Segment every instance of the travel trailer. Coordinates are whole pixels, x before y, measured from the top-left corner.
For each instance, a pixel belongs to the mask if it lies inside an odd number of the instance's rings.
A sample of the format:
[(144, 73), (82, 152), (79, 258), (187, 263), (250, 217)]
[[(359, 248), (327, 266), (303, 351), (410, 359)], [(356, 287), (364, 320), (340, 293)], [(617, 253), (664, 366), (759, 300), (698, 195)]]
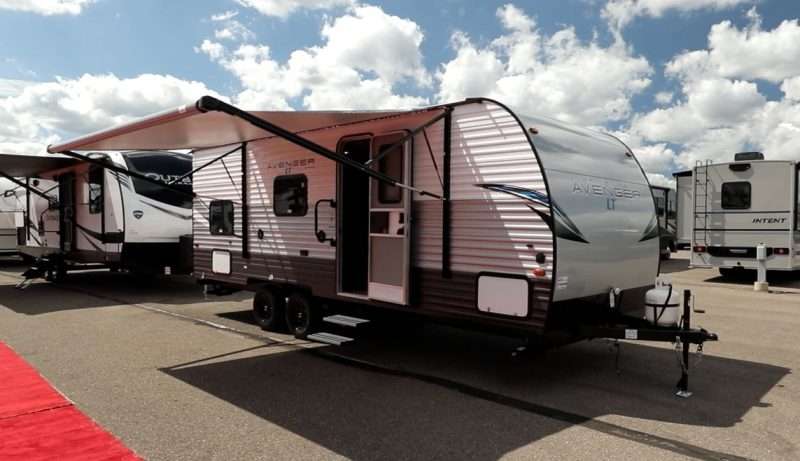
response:
[[(183, 153), (131, 151), (92, 153), (75, 158), (67, 156), (33, 156), (6, 154), (0, 155), (0, 173), (26, 192), (26, 218), (21, 227), (18, 245), (19, 253), (37, 262), (25, 275), (30, 279), (42, 276), (52, 279), (63, 277), (70, 268), (84, 268), (90, 265), (142, 273), (176, 272), (187, 266), (180, 261), (180, 237), (191, 234), (191, 209), (193, 197), (191, 190), (191, 156)], [(181, 179), (168, 186), (174, 179)]]
[(651, 186), (651, 189), (655, 203), (659, 229), (660, 253), (662, 259), (669, 259), (672, 253), (677, 251), (676, 237), (677, 223), (677, 214), (676, 191), (670, 188), (659, 186)]
[(684, 305), (685, 320), (679, 324), (644, 320), (645, 307), (678, 310), (677, 290), (646, 303), (645, 294), (652, 289), (659, 267), (659, 229), (653, 199), (645, 174), (631, 151), (615, 137), (545, 118), (519, 116), (498, 102), (482, 98), (414, 110), (363, 112), (248, 112), (208, 96), (191, 105), (50, 147), (51, 153), (69, 153), (77, 150), (192, 149), (194, 188), (194, 275), (213, 292), (255, 291), (253, 311), (257, 322), (267, 330), (287, 326), (297, 336), (338, 345), (352, 338), (318, 330), (322, 323), (353, 327), (369, 320), (355, 316), (390, 310), (523, 336), (550, 343), (593, 337), (670, 341), (699, 344), (717, 337), (704, 330), (690, 328), (688, 302)]
[(729, 275), (744, 269), (757, 269), (757, 247), (762, 246), (766, 247), (766, 269), (770, 271), (790, 271), (800, 269), (800, 234), (797, 229), (799, 196), (798, 191), (798, 179), (800, 172), (797, 161), (780, 161), (764, 160), (763, 154), (754, 151), (736, 154), (733, 162), (714, 164), (707, 162), (698, 164), (693, 170), (693, 223), (691, 265), (695, 267), (717, 267), (723, 275)]
[(24, 202), (25, 191), (14, 183), (4, 178), (0, 178), (0, 255), (17, 255), (17, 228), (22, 225), (24, 210)]
[(692, 178), (692, 170), (677, 172), (673, 174), (676, 185), (676, 202), (677, 208), (676, 231), (676, 247), (680, 249), (687, 249), (691, 247), (691, 242), (694, 219), (693, 197), (694, 185)]

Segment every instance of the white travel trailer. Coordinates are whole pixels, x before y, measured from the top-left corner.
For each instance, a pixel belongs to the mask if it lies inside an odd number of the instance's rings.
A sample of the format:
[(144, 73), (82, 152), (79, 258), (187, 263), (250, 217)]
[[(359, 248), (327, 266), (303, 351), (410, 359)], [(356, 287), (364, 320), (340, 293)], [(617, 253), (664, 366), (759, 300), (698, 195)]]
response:
[(21, 254), (37, 261), (25, 275), (29, 278), (44, 276), (55, 279), (64, 275), (68, 269), (89, 264), (146, 273), (177, 272), (186, 265), (180, 262), (180, 237), (191, 234), (191, 208), (193, 196), (191, 190), (191, 155), (169, 152), (102, 152), (75, 156), (33, 156), (6, 154), (0, 155), (0, 173), (26, 191), (25, 219), (20, 232), (18, 249)]
[(673, 174), (676, 184), (676, 200), (677, 210), (676, 233), (676, 244), (677, 248), (685, 249), (691, 247), (691, 242), (694, 218), (694, 209), (693, 198), (694, 184), (692, 178), (692, 170), (677, 172)]
[(798, 230), (798, 161), (774, 161), (764, 160), (763, 154), (754, 152), (736, 154), (734, 162), (717, 164), (699, 163), (693, 171), (693, 221), (691, 266), (696, 267), (717, 267), (724, 276), (740, 269), (757, 269), (757, 246), (766, 246), (766, 270), (790, 271), (800, 269), (800, 234)]
[(17, 229), (22, 226), (24, 211), (24, 204), (25, 190), (6, 178), (0, 178), (0, 256), (17, 254)]
[[(519, 116), (500, 103), (486, 99), (474, 99), (416, 110), (372, 112), (247, 112), (208, 96), (193, 104), (48, 148), (54, 153), (82, 150), (141, 149), (192, 149), (194, 164), (194, 275), (216, 291), (243, 289), (255, 291), (254, 314), (261, 327), (274, 330), (286, 323), (295, 335), (338, 344), (351, 338), (313, 331), (318, 320), (350, 327), (368, 321), (354, 316), (387, 309), (557, 342), (585, 337), (604, 337), (672, 341), (679, 336), (687, 345), (716, 339), (715, 335), (688, 325), (663, 327), (642, 321), (646, 292), (652, 288), (659, 266), (659, 235), (654, 203), (646, 177), (632, 152), (615, 137), (544, 118)], [(668, 295), (660, 309), (679, 307)]]

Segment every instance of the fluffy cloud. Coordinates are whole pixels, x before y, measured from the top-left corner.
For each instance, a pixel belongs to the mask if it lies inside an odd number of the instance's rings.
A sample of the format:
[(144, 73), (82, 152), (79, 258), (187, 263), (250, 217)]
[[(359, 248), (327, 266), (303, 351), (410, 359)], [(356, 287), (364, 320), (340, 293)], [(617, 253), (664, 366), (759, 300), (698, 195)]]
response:
[(219, 14), (213, 15), (210, 18), (213, 23), (217, 24), (219, 28), (214, 31), (214, 35), (217, 40), (247, 41), (255, 39), (255, 34), (242, 23), (235, 19), (238, 15), (238, 11), (227, 11)]
[(409, 20), (386, 14), (381, 8), (372, 6), (356, 6), (347, 14), (325, 22), (321, 32), (323, 44), (293, 51), (286, 63), (279, 62), (271, 56), (269, 46), (246, 43), (232, 50), (221, 43), (206, 40), (197, 49), (228, 70), (240, 80), (243, 90), (235, 99), (248, 107), (284, 109), (291, 109), (291, 101), (298, 97), (307, 109), (412, 107), (427, 104), (427, 99), (415, 96), (395, 94), (395, 87), (406, 81), (422, 87), (429, 85), (432, 79), (424, 67), (420, 46), (424, 35), (417, 24)]
[(96, 0), (0, 0), (0, 9), (28, 12), (45, 15), (59, 15), (66, 14), (77, 15), (81, 13), (84, 7), (94, 2)]
[(488, 96), (502, 100), (524, 112), (548, 114), (566, 120), (583, 124), (594, 125), (627, 118), (630, 113), (630, 98), (647, 87), (652, 69), (645, 58), (633, 56), (624, 42), (618, 41), (607, 48), (595, 42), (583, 43), (577, 37), (573, 28), (567, 27), (549, 36), (542, 34), (536, 27), (535, 21), (514, 5), (507, 5), (497, 10), (497, 15), (505, 30), (505, 34), (497, 38), (485, 47), (476, 46), (462, 31), (453, 34), (452, 43), (456, 53), (455, 58), (441, 66), (437, 74), (440, 85), (438, 96), (439, 101), (452, 101), (474, 96)]
[(0, 99), (0, 150), (13, 152), (34, 153), (41, 152), (47, 144), (58, 140), (99, 130), (159, 111), (189, 103), (206, 94), (218, 95), (199, 82), (182, 80), (168, 75), (144, 74), (134, 78), (121, 79), (113, 75), (90, 75), (86, 74), (77, 79), (58, 79), (52, 82), (32, 83), (26, 85), (16, 94)]
[(641, 16), (658, 17), (669, 11), (688, 12), (705, 9), (722, 9), (753, 2), (755, 0), (609, 0), (601, 14), (609, 21), (613, 28), (619, 30), (628, 24), (634, 19)]
[(353, 5), (355, 0), (236, 0), (241, 6), (252, 8), (265, 15), (269, 16), (273, 16), (285, 19), (294, 12), (301, 9), (313, 10), (328, 9), (336, 7)]
[[(639, 139), (644, 147), (657, 146), (670, 142), (676, 152), (676, 168), (692, 167), (697, 160), (729, 161), (735, 152), (746, 150), (761, 150), (770, 159), (800, 159), (800, 67), (797, 63), (800, 56), (800, 27), (797, 21), (784, 21), (773, 30), (762, 30), (760, 20), (754, 9), (747, 13), (751, 24), (741, 31), (725, 21), (710, 27), (708, 49), (684, 52), (672, 59), (666, 66), (666, 75), (681, 83), (681, 97), (672, 104), (634, 117), (630, 126), (630, 133)], [(779, 84), (784, 97), (771, 101), (760, 91), (756, 79)], [(668, 171), (666, 165), (652, 164), (648, 170), (658, 173)]]

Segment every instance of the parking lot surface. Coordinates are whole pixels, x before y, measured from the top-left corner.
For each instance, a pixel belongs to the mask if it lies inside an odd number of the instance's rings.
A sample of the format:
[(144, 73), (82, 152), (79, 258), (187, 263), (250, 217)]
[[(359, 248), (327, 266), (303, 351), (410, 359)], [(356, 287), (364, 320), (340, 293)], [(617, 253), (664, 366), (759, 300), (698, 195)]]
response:
[(662, 264), (662, 270), (676, 285), (694, 290), (698, 306), (706, 309), (693, 322), (721, 335), (718, 343), (708, 343), (689, 380), (694, 396), (684, 400), (673, 396), (680, 370), (675, 350), (666, 344), (625, 343), (617, 350), (610, 341), (585, 341), (542, 353), (513, 355), (520, 341), (435, 325), (378, 325), (349, 345), (337, 348), (310, 344), (285, 335), (260, 331), (250, 320), (250, 294), (241, 293), (225, 297), (205, 296), (192, 279), (182, 277), (146, 279), (105, 272), (72, 273), (64, 283), (37, 282), (24, 291), (14, 289), (24, 266), (11, 260), (0, 261), (0, 339), (10, 345), (81, 409), (144, 458), (153, 460), (248, 459), (781, 459), (800, 459), (800, 382), (795, 371), (800, 365), (800, 278), (785, 277), (772, 284), (770, 293), (753, 293), (751, 281), (727, 281), (711, 270), (689, 269), (684, 253)]

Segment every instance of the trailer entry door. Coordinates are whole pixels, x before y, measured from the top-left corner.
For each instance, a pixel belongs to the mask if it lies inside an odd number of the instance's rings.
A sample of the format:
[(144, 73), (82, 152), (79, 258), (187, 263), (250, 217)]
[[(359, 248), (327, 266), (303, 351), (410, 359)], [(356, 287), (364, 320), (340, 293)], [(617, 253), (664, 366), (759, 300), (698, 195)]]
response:
[[(408, 304), (408, 292), (411, 226), (409, 222), (411, 199), (409, 190), (380, 181), (372, 179), (370, 189), (369, 232), (369, 257), (368, 298), (404, 305)], [(411, 157), (410, 146), (408, 142), (391, 152), (385, 151), (403, 138), (404, 133), (396, 133), (373, 138), (371, 154), (373, 158), (384, 155), (372, 165), (375, 169), (401, 183), (409, 184)]]

